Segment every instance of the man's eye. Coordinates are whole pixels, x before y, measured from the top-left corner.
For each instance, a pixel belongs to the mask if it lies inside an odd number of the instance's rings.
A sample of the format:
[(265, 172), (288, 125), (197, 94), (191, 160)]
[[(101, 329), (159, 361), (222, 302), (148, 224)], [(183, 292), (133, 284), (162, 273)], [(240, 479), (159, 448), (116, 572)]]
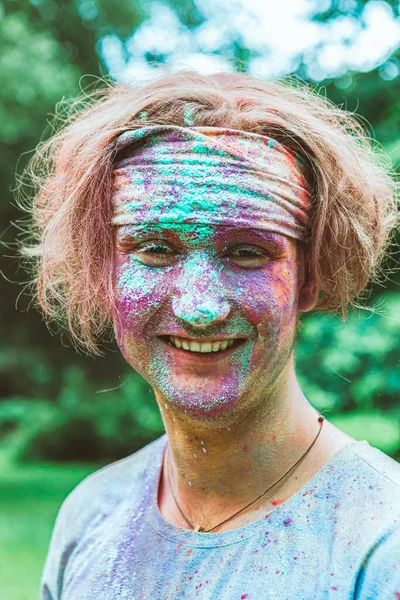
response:
[(159, 244), (150, 244), (152, 245), (147, 245), (136, 250), (138, 252), (146, 252), (156, 254), (160, 254), (164, 255), (169, 253), (170, 249), (166, 246)]
[(144, 264), (152, 266), (162, 266), (171, 264), (176, 255), (176, 252), (166, 244), (152, 242), (150, 243), (146, 243), (139, 245), (132, 249), (131, 253), (141, 262)]
[(241, 245), (233, 248), (229, 253), (229, 259), (236, 264), (241, 266), (256, 267), (263, 265), (271, 259), (270, 255), (266, 251), (259, 247), (255, 246)]
[(232, 255), (234, 255), (242, 257), (248, 257), (263, 256), (263, 253), (255, 250), (251, 248), (239, 248), (232, 252)]

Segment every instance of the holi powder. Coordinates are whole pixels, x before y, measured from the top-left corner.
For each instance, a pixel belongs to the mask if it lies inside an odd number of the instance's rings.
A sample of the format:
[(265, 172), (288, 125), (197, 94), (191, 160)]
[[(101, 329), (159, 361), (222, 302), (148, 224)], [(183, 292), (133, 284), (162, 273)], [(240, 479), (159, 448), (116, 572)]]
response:
[[(171, 402), (182, 410), (195, 414), (214, 414), (231, 406), (250, 389), (277, 376), (287, 362), (292, 348), (296, 322), (296, 291), (297, 273), (294, 244), (287, 243), (286, 252), (281, 257), (268, 260), (262, 268), (251, 269), (231, 263), (222, 248), (242, 241), (244, 248), (251, 238), (262, 246), (258, 237), (252, 238), (251, 232), (222, 226), (204, 227), (196, 225), (160, 226), (145, 228), (121, 228), (117, 235), (122, 237), (124, 229), (137, 244), (149, 237), (156, 243), (179, 248), (180, 253), (173, 257), (171, 265), (156, 267), (143, 264), (140, 254), (134, 251), (116, 256), (115, 285), (122, 328), (117, 335), (117, 341), (126, 360)], [(241, 336), (246, 342), (232, 350), (227, 360), (214, 353), (212, 364), (203, 364), (201, 355), (169, 347), (160, 341), (159, 336), (169, 334), (196, 339), (208, 338), (221, 339)]]
[[(144, 131), (128, 132), (144, 142), (145, 150), (122, 159), (116, 164), (114, 204), (117, 250), (115, 261), (114, 282), (121, 327), (116, 331), (117, 342), (125, 359), (170, 403), (182, 411), (198, 416), (220, 415), (243, 402), (249, 391), (262, 390), (279, 376), (291, 356), (296, 326), (298, 271), (295, 240), (304, 239), (307, 220), (305, 213), (306, 192), (300, 171), (293, 169), (297, 158), (274, 147), (276, 142), (262, 140), (263, 147), (270, 151), (271, 190), (260, 198), (260, 181), (245, 181), (253, 161), (258, 157), (260, 139), (254, 148), (247, 142), (246, 153), (239, 161), (236, 138), (229, 138), (228, 149), (208, 145), (192, 131), (189, 152), (179, 154), (181, 136), (168, 132), (166, 146), (164, 133), (146, 137)], [(240, 338), (240, 343), (229, 350), (208, 356), (168, 346), (169, 335), (198, 340)], [(262, 257), (256, 266), (243, 260), (235, 263), (237, 248), (254, 257)], [(283, 198), (268, 202), (280, 189)], [(237, 151), (232, 160), (232, 147)]]
[(305, 242), (309, 235), (309, 190), (300, 166), (301, 158), (296, 154), (275, 141), (260, 135), (233, 130), (208, 127), (183, 128), (171, 126), (148, 126), (121, 135), (117, 143), (121, 152), (129, 152), (128, 156), (117, 161), (113, 174), (114, 196), (114, 209), (113, 224), (118, 225), (133, 224), (146, 222), (161, 223), (225, 224), (263, 229), (282, 234)]

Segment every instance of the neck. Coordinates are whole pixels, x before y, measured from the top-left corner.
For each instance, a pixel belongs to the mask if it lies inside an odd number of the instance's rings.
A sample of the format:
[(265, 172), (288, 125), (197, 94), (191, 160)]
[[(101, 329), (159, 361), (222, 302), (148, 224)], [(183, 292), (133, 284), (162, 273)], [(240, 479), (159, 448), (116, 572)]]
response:
[[(162, 411), (168, 438), (167, 462), (174, 493), (181, 507), (189, 518), (193, 516), (196, 522), (217, 522), (219, 517), (227, 516), (248, 503), (277, 481), (294, 465), (310, 446), (320, 429), (318, 414), (311, 406), (302, 393), (295, 377), (293, 369), (285, 381), (285, 385), (254, 403), (255, 407), (250, 413), (224, 426), (212, 427), (207, 424), (191, 421), (171, 411)], [(269, 497), (277, 500), (275, 494), (285, 488), (285, 478), (280, 486), (271, 490)], [(164, 403), (158, 397), (160, 408)]]

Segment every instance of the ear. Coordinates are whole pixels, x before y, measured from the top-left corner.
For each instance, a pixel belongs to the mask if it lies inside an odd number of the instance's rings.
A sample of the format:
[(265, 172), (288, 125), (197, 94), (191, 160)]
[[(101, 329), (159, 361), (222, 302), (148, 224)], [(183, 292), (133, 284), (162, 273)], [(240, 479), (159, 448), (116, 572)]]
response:
[(312, 310), (315, 306), (317, 302), (318, 298), (318, 288), (312, 280), (310, 280), (303, 283), (300, 287), (298, 297), (298, 303), (297, 308), (299, 312), (308, 312)]
[(311, 273), (309, 257), (307, 252), (302, 252), (299, 258), (302, 265), (302, 272), (300, 277), (297, 306), (298, 312), (310, 312), (315, 306), (318, 299), (318, 287)]

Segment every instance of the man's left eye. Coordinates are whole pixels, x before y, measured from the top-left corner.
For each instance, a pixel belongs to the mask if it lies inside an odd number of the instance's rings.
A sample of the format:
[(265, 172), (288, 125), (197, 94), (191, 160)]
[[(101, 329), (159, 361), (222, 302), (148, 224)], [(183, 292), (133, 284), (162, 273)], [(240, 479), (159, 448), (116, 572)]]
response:
[(263, 256), (264, 254), (263, 253), (252, 248), (239, 248), (232, 252), (233, 255), (235, 255), (243, 257), (258, 256)]
[(230, 251), (228, 256), (231, 261), (242, 266), (252, 266), (254, 267), (261, 266), (270, 260), (270, 255), (263, 249), (259, 247), (255, 246), (246, 246), (237, 246)]

